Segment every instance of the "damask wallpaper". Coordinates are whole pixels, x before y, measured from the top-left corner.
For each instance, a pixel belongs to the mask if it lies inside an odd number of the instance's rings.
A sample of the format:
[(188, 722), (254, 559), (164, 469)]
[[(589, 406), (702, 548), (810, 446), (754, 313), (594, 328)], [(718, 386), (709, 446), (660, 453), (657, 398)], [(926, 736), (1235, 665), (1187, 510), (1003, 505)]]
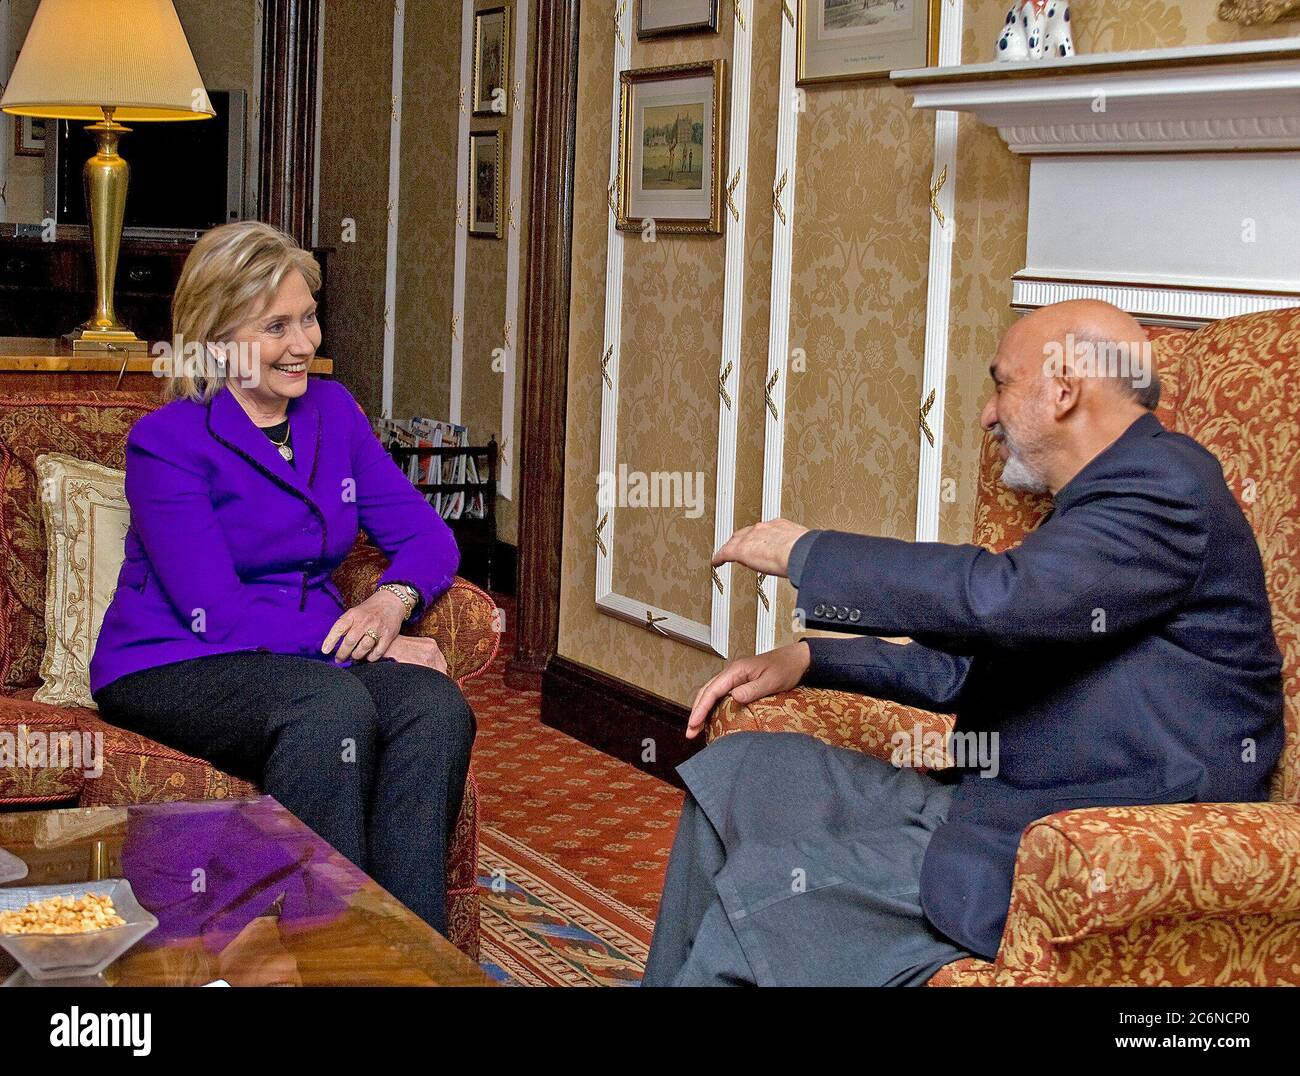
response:
[(1076, 45), (1080, 52), (1095, 53), (1161, 47), (1188, 46), (1292, 36), (1300, 32), (1294, 22), (1247, 27), (1218, 21), (1216, 15), (1220, 0), (1187, 0), (1180, 2), (1161, 1), (1136, 4), (1122, 0), (1088, 0), (1071, 6)]
[[(626, 245), (624, 292), (623, 314), (618, 461), (643, 474), (666, 471), (701, 472), (703, 512), (695, 519), (692, 505), (619, 511), (614, 590), (704, 622), (709, 619), (719, 401), (717, 382), (721, 340), (725, 239), (660, 235), (650, 244), (632, 234)], [(563, 573), (559, 653), (677, 699), (717, 669), (719, 659), (701, 649), (651, 637), (646, 629), (599, 613), (594, 606), (596, 502), (599, 442), (612, 67), (611, 4), (594, 3), (582, 6), (575, 175)], [(774, 93), (755, 92), (751, 98), (740, 378), (730, 393), (738, 412), (736, 479), (737, 523), (754, 518), (761, 500), (763, 425), (777, 100)], [(654, 42), (632, 41), (633, 68), (723, 56), (731, 67), (731, 24), (721, 19), (722, 34)], [(754, 7), (751, 80), (754, 87), (776, 86), (779, 72), (779, 4)], [(733, 573), (731, 632), (734, 653), (752, 652), (756, 598), (753, 573)]]
[(452, 275), (456, 189), (461, 16), (457, 6), (434, 0), (407, 0), (404, 28), (402, 115), (398, 234), (398, 256), (394, 356), (394, 415), (446, 417), (448, 413), (450, 368), (447, 336), (452, 314)]
[(383, 336), (392, 54), (392, 20), (375, 17), (375, 9), (364, 5), (326, 3), (323, 47), (319, 213), (319, 243), (331, 248), (327, 286), (327, 334), (321, 350), (335, 362), (335, 374), (367, 410), (376, 413), (382, 399)]
[[(502, 370), (494, 366), (495, 350), (504, 347), (510, 313), (507, 306), (508, 230), (517, 234), (520, 263), (518, 315), (509, 326), (510, 343), (518, 357), (524, 311), (524, 283), (523, 260), (526, 253), (529, 213), (529, 163), (532, 144), (531, 125), (524, 119), (522, 152), (515, 154), (511, 144), (514, 110), (518, 106), (528, 116), (535, 50), (532, 44), (534, 0), (530, 0), (530, 39), (523, 57), (512, 54), (511, 69), (521, 88), (517, 103), (512, 94), (509, 115), (498, 117), (471, 116), (470, 131), (496, 130), (501, 134), (504, 160), (502, 200), (505, 217), (502, 239), (467, 237), (464, 324), (457, 327), (463, 338), (461, 421), (469, 427), (474, 443), (485, 443), (490, 435), (496, 436), (502, 460), (509, 456), (513, 465), (514, 499), (497, 499), (498, 535), (501, 540), (516, 543), (518, 522), (518, 489), (523, 473), (517, 451), (523, 387), (523, 367), (517, 358), (515, 369), (515, 407), (509, 429), (502, 420)], [(440, 390), (450, 384), (450, 352), (439, 349), (435, 359), (434, 379)], [(522, 171), (521, 205), (510, 207), (509, 186), (516, 155)], [(450, 265), (452, 253), (449, 245), (445, 261), (433, 261), (425, 271), (444, 278), (450, 311), (451, 274), (444, 268)], [(478, 10), (499, 6), (499, 0), (479, 0)], [(455, 166), (455, 142), (450, 146), (452, 170)], [(453, 196), (450, 213), (456, 213)]]
[[(618, 459), (641, 472), (678, 472), (699, 479), (694, 507), (651, 507), (618, 513), (618, 555), (614, 561), (613, 587), (618, 594), (641, 595), (659, 586), (657, 604), (701, 622), (710, 619), (711, 587), (709, 564), (693, 552), (712, 543), (715, 493), (713, 460), (718, 439), (719, 394), (716, 388), (722, 332), (725, 242), (715, 237), (665, 234), (648, 243), (632, 232), (624, 245), (624, 293), (637, 299), (623, 304)], [(684, 63), (731, 56), (734, 22), (720, 19), (721, 35), (687, 36), (633, 43), (633, 68)]]
[[(803, 351), (805, 371), (792, 362), (788, 385), (782, 515), (810, 526), (910, 537), (914, 529), (918, 451), (915, 413), (920, 396), (928, 258), (930, 161), (933, 144), (933, 119), (929, 113), (913, 114), (908, 95), (887, 84), (857, 82), (831, 92), (810, 88), (800, 125), (791, 298), (791, 348)], [(777, 643), (789, 642), (794, 590), (781, 582)]]
[[(365, 408), (376, 413), (381, 406), (393, 24), (389, 7), (379, 19), (372, 5), (329, 3), (326, 8), (321, 197), (321, 244), (335, 247), (330, 280), (329, 340), (322, 347)], [(461, 8), (441, 0), (407, 0), (403, 30), (402, 113), (398, 208), (397, 287), (392, 313), (395, 325), (393, 415), (449, 417), (459, 124)], [(503, 345), (506, 319), (507, 239), (467, 239), (464, 318), (455, 328), (463, 346), (461, 419), (477, 444), (494, 434), (504, 455), (518, 443), (518, 405), (507, 430), (502, 417), (502, 372), (493, 368), (494, 350)], [(527, 162), (532, 138), (525, 122), (523, 198), (511, 215), (523, 258), (528, 222)], [(517, 501), (497, 498), (498, 538), (513, 544), (517, 539)], [(523, 56), (511, 59), (521, 84), (518, 106), (527, 113), (534, 51), (531, 40)], [(504, 183), (509, 183), (511, 117), (471, 117), (470, 130), (498, 129), (506, 133)], [(356, 221), (355, 243), (343, 240), (342, 220)], [(522, 392), (522, 367), (516, 364), (516, 404)], [(477, 9), (499, 6), (490, 0), (478, 0)], [(512, 342), (518, 346), (518, 325), (511, 326)]]
[[(982, 436), (978, 420), (990, 386), (987, 370), (1002, 334), (1016, 317), (1009, 306), (1011, 276), (1024, 266), (1027, 216), (1028, 161), (1008, 151), (996, 131), (965, 115), (959, 117), (958, 164), (955, 175), (952, 286), (949, 331), (949, 359), (944, 428), (944, 453), (940, 497), (940, 540), (952, 542), (970, 541), (976, 489), (975, 477)], [(972, 63), (989, 59), (1003, 20), (1000, 4), (968, 4), (964, 17), (963, 59)]]
[[(791, 347), (802, 349), (804, 370), (791, 370), (787, 396), (783, 515), (811, 525), (906, 537), (913, 534), (929, 238), (928, 189), (933, 173), (933, 118), (888, 84), (856, 82), (807, 88), (799, 132), (791, 309)], [(628, 243), (624, 287), (618, 459), (632, 470), (703, 470), (705, 511), (689, 521), (682, 510), (621, 510), (615, 552), (615, 591), (695, 619), (708, 619), (718, 405), (715, 383), (721, 336), (723, 241), (660, 239), (654, 244)], [(602, 345), (614, 0), (583, 4), (580, 47), (560, 654), (685, 705), (724, 659), (603, 614), (594, 605)], [(973, 522), (979, 415), (988, 389), (987, 365), (1010, 320), (1010, 275), (1023, 266), (1028, 169), (993, 132), (964, 117), (959, 128), (948, 388), (940, 538), (969, 541)], [(763, 380), (766, 358), (780, 4), (753, 4), (754, 62), (751, 100), (749, 209), (736, 488), (736, 526), (756, 521), (761, 511)], [(1215, 22), (1216, 0), (1134, 5), (1116, 0), (1076, 0), (1075, 41), (1080, 53), (1194, 44), (1293, 34), (1285, 25), (1248, 30)], [(722, 34), (632, 46), (632, 67), (730, 54), (731, 11), (723, 4)], [(988, 61), (1007, 5), (966, 0), (963, 62)], [(753, 653), (755, 607), (753, 573), (733, 568), (732, 657)], [(777, 644), (789, 641), (794, 590), (779, 587)]]

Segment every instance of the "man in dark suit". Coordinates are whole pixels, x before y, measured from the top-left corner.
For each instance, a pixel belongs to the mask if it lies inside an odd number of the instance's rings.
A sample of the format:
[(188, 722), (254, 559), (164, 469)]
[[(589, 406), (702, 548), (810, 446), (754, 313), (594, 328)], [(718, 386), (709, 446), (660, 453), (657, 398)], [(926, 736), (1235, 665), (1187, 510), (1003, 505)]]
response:
[(686, 734), (694, 737), (723, 695), (744, 703), (803, 684), (844, 689), (957, 716), (957, 733), (978, 746), (964, 765), (930, 776), (799, 735), (751, 733), (725, 736), (679, 768), (690, 790), (670, 864), (645, 982), (921, 984), (944, 964), (968, 954), (994, 958), (1003, 932), (1020, 834), (1035, 818), (1086, 805), (1263, 801), (1283, 742), (1281, 670), (1257, 544), (1214, 456), (1189, 438), (1166, 430), (1152, 412), (1160, 393), (1143, 330), (1130, 316), (1107, 304), (1079, 300), (1037, 310), (1009, 329), (990, 368), (994, 389), (980, 421), (1000, 442), (1004, 484), (1053, 495), (1053, 513), (1017, 547), (996, 555), (980, 548), (810, 530), (781, 519), (739, 530), (713, 557), (792, 580), (808, 624), (861, 634), (857, 639), (812, 638), (731, 664), (699, 690)]

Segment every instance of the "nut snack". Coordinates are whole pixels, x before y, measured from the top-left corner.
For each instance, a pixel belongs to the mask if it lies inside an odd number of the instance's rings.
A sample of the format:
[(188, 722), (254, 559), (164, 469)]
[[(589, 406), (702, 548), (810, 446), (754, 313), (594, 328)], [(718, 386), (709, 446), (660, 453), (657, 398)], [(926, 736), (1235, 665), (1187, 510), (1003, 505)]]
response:
[(33, 902), (15, 911), (0, 911), (0, 934), (77, 934), (124, 925), (125, 920), (117, 914), (110, 895), (88, 893), (79, 898), (56, 896)]

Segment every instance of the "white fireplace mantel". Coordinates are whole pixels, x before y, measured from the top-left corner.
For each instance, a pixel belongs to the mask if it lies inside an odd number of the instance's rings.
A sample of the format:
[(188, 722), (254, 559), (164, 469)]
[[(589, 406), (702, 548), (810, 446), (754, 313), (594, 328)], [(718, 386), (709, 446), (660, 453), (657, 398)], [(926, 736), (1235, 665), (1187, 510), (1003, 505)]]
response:
[(891, 80), (912, 92), (915, 108), (969, 112), (997, 129), (1011, 150), (1020, 154), (1224, 151), (1246, 149), (1300, 149), (1300, 42), (1299, 38), (1075, 57), (1050, 62), (981, 64), (893, 72)]
[(1024, 309), (1075, 296), (1105, 298), (1150, 321), (1191, 324), (1255, 310), (1300, 304), (1300, 39), (1296, 38), (1076, 57), (1051, 62), (978, 64), (893, 72), (891, 80), (912, 94), (915, 108), (969, 113), (997, 130), (1011, 151), (1031, 159), (1026, 266), (1013, 279), (1013, 305)]

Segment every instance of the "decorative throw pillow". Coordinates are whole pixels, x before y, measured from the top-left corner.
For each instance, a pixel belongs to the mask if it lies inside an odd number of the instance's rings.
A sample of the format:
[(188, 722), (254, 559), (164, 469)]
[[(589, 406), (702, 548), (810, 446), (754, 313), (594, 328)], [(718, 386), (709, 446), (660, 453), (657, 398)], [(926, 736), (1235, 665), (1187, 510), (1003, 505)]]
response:
[(111, 467), (125, 468), (127, 436), (136, 421), (162, 404), (156, 384), (147, 391), (55, 388), (7, 389), (0, 395), (0, 696), (14, 689), (28, 692), (40, 685), (39, 669), (45, 646), (46, 545), (34, 462), (39, 455), (58, 452)]
[(89, 687), (89, 663), (106, 609), (111, 600), (124, 556), (124, 539), (129, 523), (129, 509), (124, 490), (124, 471), (58, 453), (50, 453), (36, 457), (39, 498), (47, 546), (45, 622), (46, 646), (40, 667), (42, 686), (35, 691), (34, 700), (54, 705), (96, 708)]

